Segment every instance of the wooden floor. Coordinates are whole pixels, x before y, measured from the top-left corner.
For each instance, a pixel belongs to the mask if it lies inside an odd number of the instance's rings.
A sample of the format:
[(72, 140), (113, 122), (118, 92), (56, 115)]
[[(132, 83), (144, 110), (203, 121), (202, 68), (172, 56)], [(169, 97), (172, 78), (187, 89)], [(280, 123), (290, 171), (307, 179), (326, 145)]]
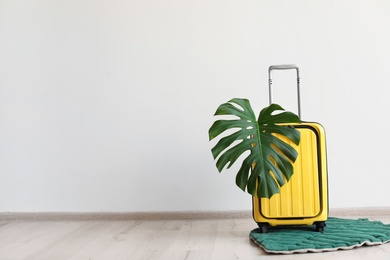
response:
[[(29, 259), (59, 260), (64, 259), (115, 259), (165, 259), (169, 260), (182, 259), (310, 259), (390, 259), (390, 243), (378, 246), (365, 246), (357, 249), (323, 253), (314, 253), (287, 255), (268, 255), (248, 238), (249, 232), (257, 226), (250, 217), (243, 216), (239, 218), (222, 219), (214, 218), (209, 219), (157, 220), (153, 219), (145, 220), (44, 220), (0, 220), (0, 260)], [(384, 222), (390, 224), (390, 216), (378, 215), (369, 216), (365, 215), (359, 216), (355, 214), (351, 216), (342, 215), (342, 217), (355, 218), (363, 217)]]

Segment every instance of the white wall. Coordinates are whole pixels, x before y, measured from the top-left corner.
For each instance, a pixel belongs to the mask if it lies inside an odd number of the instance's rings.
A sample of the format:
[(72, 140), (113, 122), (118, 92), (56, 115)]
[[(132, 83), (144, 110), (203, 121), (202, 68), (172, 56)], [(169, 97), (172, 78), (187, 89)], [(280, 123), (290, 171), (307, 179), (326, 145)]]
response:
[(251, 208), (250, 196), (234, 186), (234, 169), (218, 174), (210, 150), (214, 143), (208, 141), (207, 131), (215, 119), (212, 115), (218, 105), (234, 97), (249, 97), (256, 112), (268, 104), (267, 69), (271, 64), (296, 63), (301, 67), (303, 119), (321, 122), (327, 130), (330, 207), (390, 206), (388, 134), (390, 47), (390, 2), (386, 0), (356, 1), (311, 0), (235, 1), (231, 0), (209, 1), (154, 0), (150, 1), (133, 0), (95, 1), (90, 0), (24, 1), (0, 0), (0, 211), (171, 211), (194, 210), (246, 210)]

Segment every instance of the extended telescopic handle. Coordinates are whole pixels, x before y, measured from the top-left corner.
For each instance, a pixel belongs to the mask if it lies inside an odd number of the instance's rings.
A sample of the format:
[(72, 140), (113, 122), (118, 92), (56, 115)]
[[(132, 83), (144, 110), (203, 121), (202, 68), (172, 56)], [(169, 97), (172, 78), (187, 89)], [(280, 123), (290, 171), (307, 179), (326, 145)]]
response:
[(298, 115), (300, 119), (301, 117), (300, 90), (300, 81), (299, 68), (297, 65), (293, 64), (289, 64), (285, 65), (276, 65), (270, 66), (268, 71), (269, 77), (269, 103), (272, 104), (272, 87), (271, 89), (272, 83), (272, 79), (271, 74), (272, 70), (286, 70), (295, 69), (297, 73), (297, 91), (298, 111)]

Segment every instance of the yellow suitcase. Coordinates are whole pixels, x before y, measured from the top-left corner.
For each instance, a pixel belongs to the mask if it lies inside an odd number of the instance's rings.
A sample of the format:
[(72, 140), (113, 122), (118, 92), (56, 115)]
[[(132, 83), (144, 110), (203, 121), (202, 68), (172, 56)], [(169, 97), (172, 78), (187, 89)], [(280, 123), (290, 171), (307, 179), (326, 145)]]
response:
[[(267, 232), (268, 226), (293, 225), (315, 225), (316, 231), (323, 231), (328, 215), (328, 196), (327, 173), (325, 130), (319, 123), (309, 122), (303, 122), (299, 124), (288, 124), (300, 131), (301, 135), (301, 140), (298, 147), (286, 138), (280, 137), (283, 140), (296, 148), (298, 152), (298, 159), (293, 163), (294, 173), (290, 180), (281, 188), (280, 193), (273, 195), (270, 199), (264, 198), (253, 197), (253, 218), (258, 225), (260, 232)], [(298, 114), (300, 117), (300, 91), (299, 68), (295, 65), (280, 65), (269, 67), (269, 95), (270, 103), (272, 103), (272, 92), (271, 87), (272, 83), (271, 74), (272, 70), (296, 69), (297, 73), (298, 105)]]

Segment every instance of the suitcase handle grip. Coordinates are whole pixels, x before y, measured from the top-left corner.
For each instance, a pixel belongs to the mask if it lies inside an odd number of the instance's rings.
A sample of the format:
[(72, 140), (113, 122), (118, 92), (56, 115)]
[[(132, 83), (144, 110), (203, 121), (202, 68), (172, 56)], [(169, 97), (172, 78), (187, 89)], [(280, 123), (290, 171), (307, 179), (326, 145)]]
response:
[(274, 65), (269, 67), (269, 71), (276, 70), (282, 70), (295, 69), (299, 70), (299, 67), (297, 65), (293, 64), (286, 64), (284, 65)]
[(269, 103), (272, 104), (272, 79), (271, 74), (272, 70), (286, 70), (295, 69), (297, 73), (297, 93), (298, 111), (298, 115), (300, 119), (301, 117), (301, 112), (300, 85), (300, 81), (299, 68), (297, 65), (293, 64), (288, 64), (284, 65), (276, 65), (270, 66), (268, 71), (269, 79)]

